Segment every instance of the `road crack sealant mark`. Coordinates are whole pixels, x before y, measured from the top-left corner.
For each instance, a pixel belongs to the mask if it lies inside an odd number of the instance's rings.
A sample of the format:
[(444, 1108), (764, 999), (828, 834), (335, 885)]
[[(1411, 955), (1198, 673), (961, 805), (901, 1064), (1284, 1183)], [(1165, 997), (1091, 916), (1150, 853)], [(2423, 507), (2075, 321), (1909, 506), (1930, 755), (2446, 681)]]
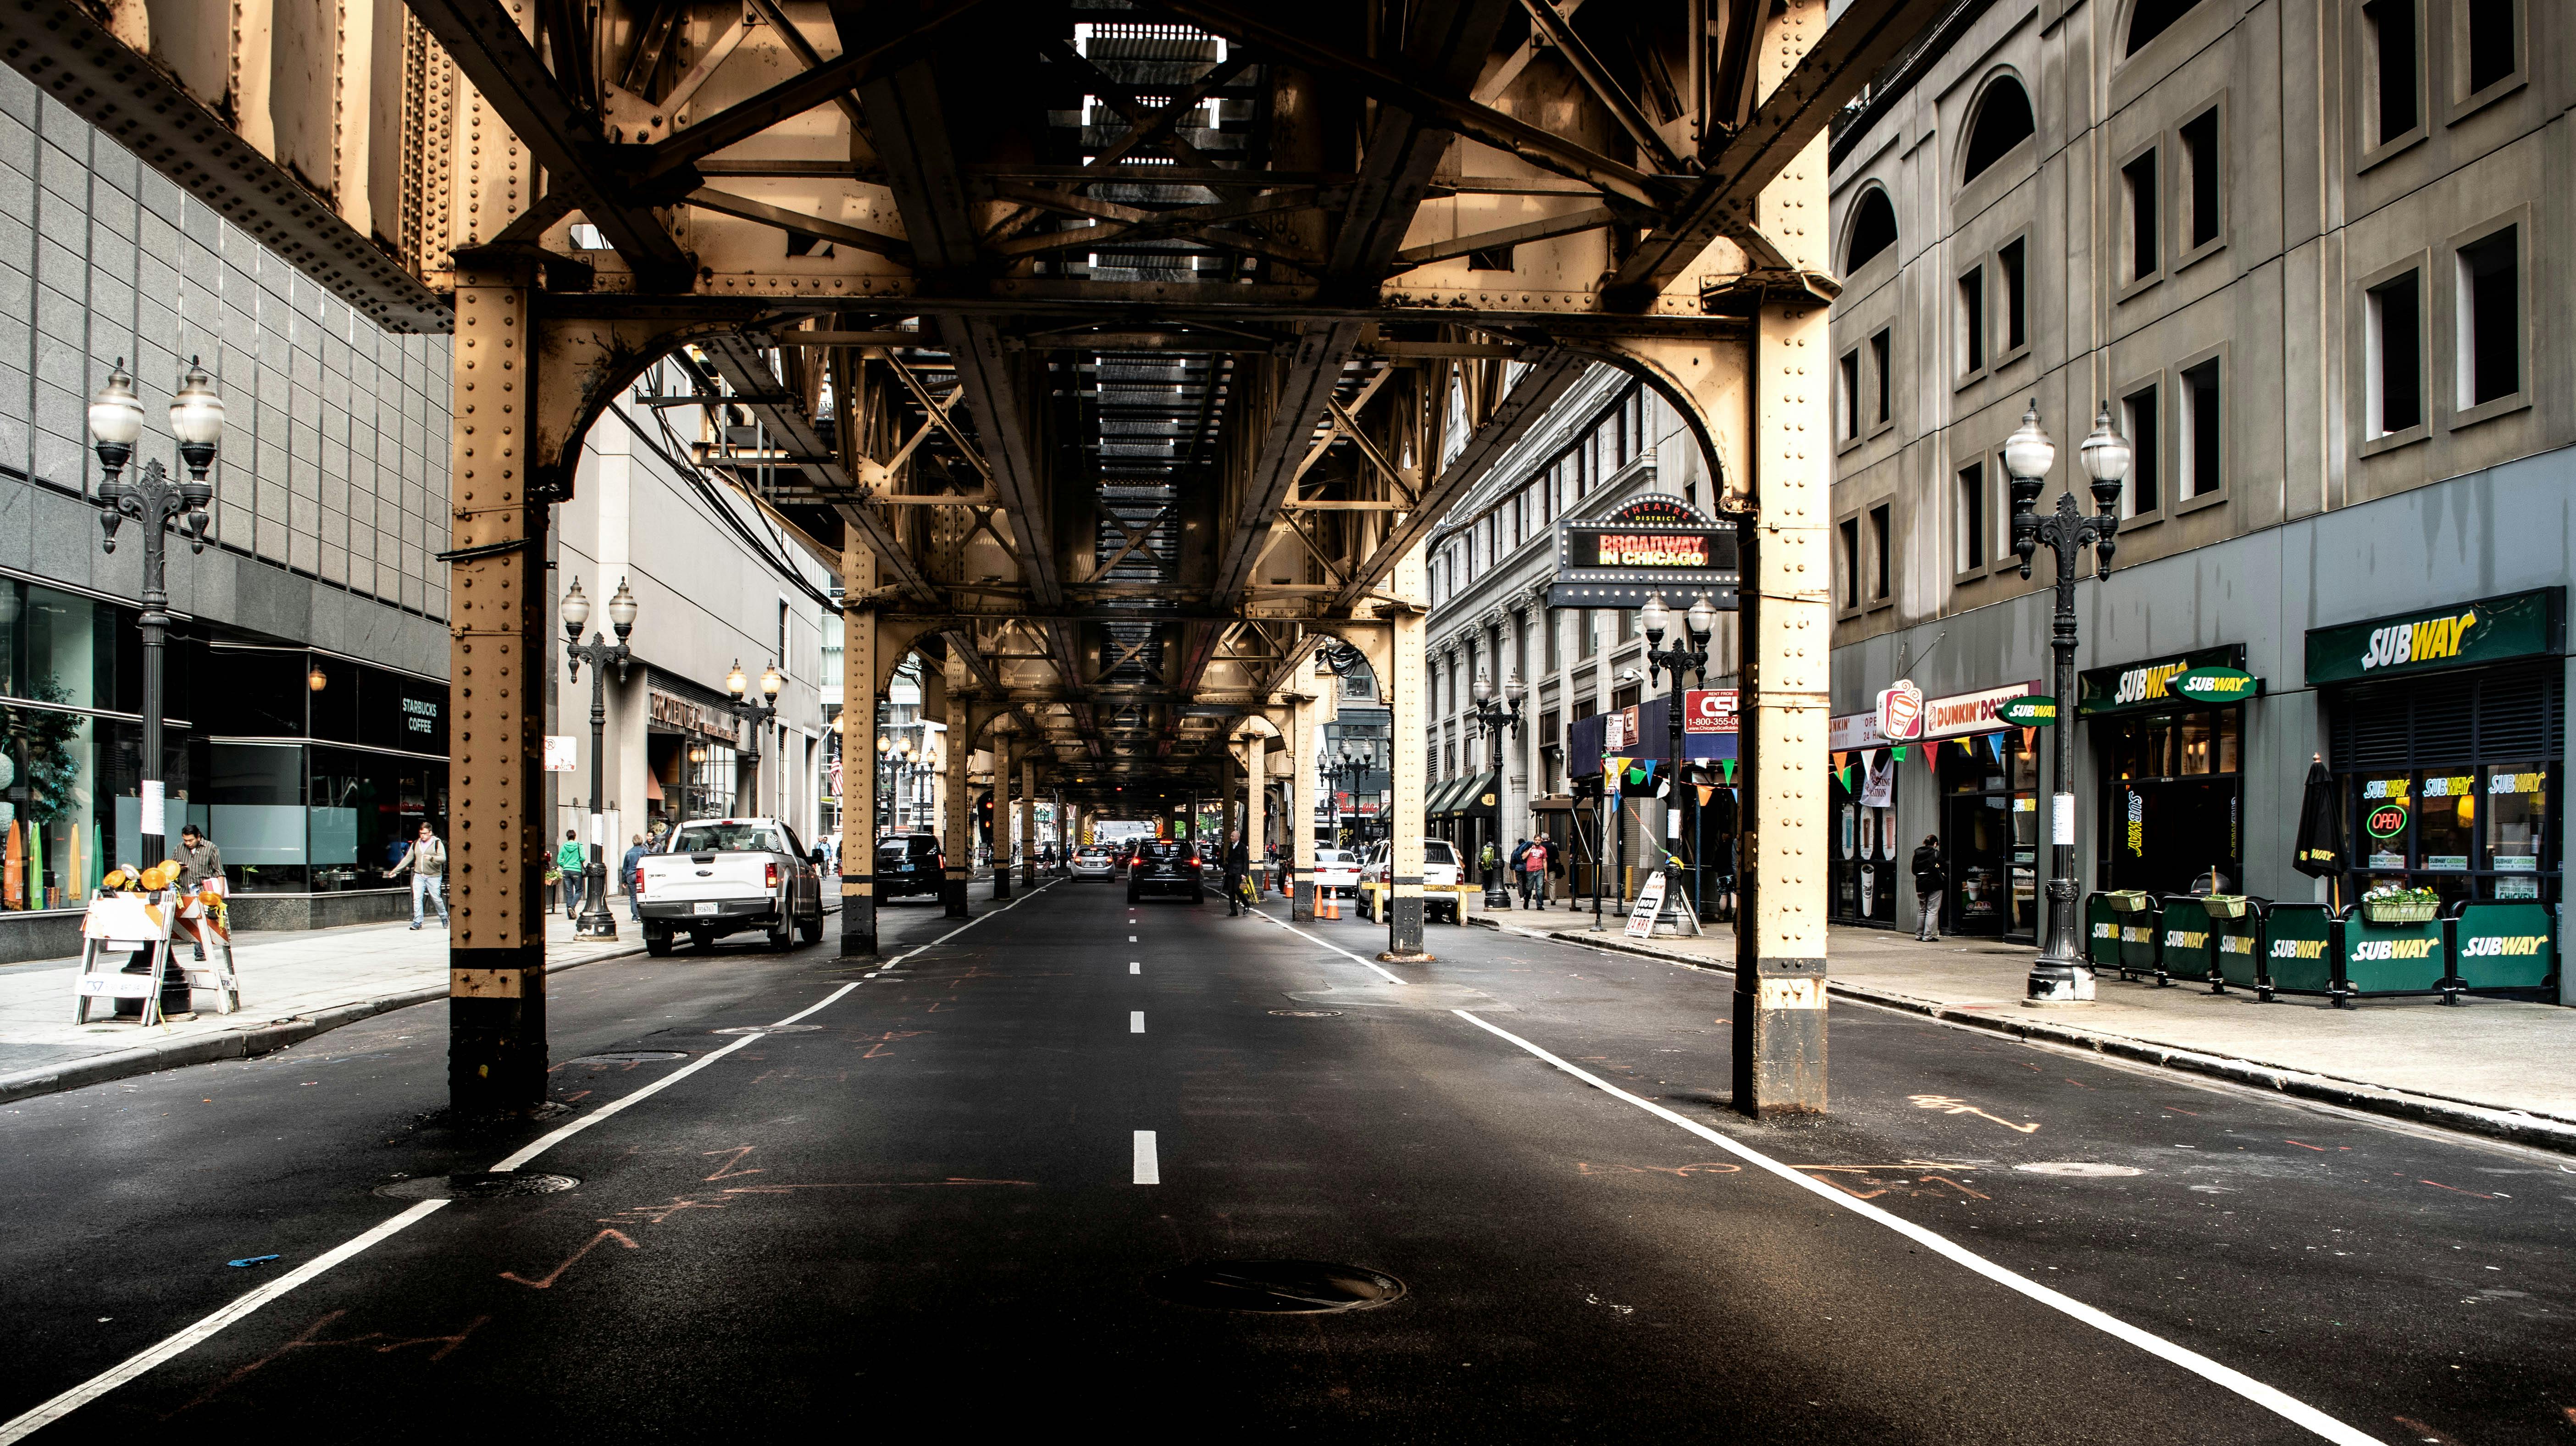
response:
[[(420, 1201), (307, 1262), (238, 1297), (217, 1310), (103, 1372), (0, 1424), (0, 1446), (9, 1446), (130, 1381), (183, 1354), (315, 1278), (438, 1212), (452, 1201), (443, 1198)], [(743, 1036), (547, 1134), (494, 1164), (493, 1173), (515, 1170), (569, 1138), (649, 1098), (760, 1039), (760, 1034)], [(1019, 906), (1055, 885), (1054, 880), (893, 959), (896, 965)], [(860, 985), (855, 979), (838, 987), (819, 1001), (776, 1022), (780, 1026), (793, 1024), (836, 1003)]]
[(476, 1317), (456, 1333), (440, 1336), (400, 1337), (379, 1330), (337, 1339), (318, 1339), (318, 1334), (347, 1313), (345, 1309), (328, 1312), (298, 1335), (267, 1354), (240, 1367), (170, 1415), (174, 1416), (209, 1402), (224, 1391), (286, 1355), (289, 1351), (319, 1347), (368, 1346), (377, 1354), (386, 1354), (420, 1345), (439, 1346), (426, 1359), (439, 1362), (463, 1345), (475, 1330), (492, 1319), (487, 1315)]
[(1938, 1110), (1949, 1115), (1974, 1115), (2019, 1133), (2030, 1134), (2042, 1128), (2040, 1123), (2017, 1124), (1994, 1115), (1954, 1097), (1934, 1094), (1919, 1094), (1909, 1096), (1910, 1101), (1920, 1108)]
[(499, 1278), (537, 1290), (549, 1290), (563, 1274), (604, 1240), (614, 1239), (630, 1251), (642, 1248), (635, 1240), (614, 1228), (604, 1228), (555, 1268), (539, 1279), (528, 1279), (509, 1271), (499, 1272)]
[(1588, 1085), (1692, 1133), (1741, 1160), (1833, 1206), (1865, 1218), (2005, 1288), (2201, 1377), (2337, 1446), (2381, 1446), (2380, 1441), (2271, 1386), (2001, 1266), (1935, 1232), (1851, 1195), (1689, 1118), (1625, 1090), (1462, 1008), (1451, 1012), (1472, 1025), (1506, 1041)]

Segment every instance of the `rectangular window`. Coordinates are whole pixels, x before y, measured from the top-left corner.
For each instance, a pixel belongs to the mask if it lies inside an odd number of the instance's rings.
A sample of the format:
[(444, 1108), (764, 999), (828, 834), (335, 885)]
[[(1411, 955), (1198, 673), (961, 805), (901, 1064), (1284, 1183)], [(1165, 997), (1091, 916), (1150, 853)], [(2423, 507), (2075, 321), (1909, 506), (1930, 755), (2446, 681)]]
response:
[(1982, 267), (1972, 269), (1959, 278), (1958, 285), (1961, 371), (1964, 376), (1972, 376), (1984, 370), (1986, 345), (1984, 279)]
[(2366, 74), (2372, 92), (2364, 115), (2374, 128), (2368, 148), (2382, 147), (2416, 129), (2419, 123), (2417, 0), (2369, 0), (2361, 7), (2368, 55)]
[(2141, 281), (2156, 275), (2160, 268), (2157, 167), (2157, 154), (2150, 148), (2122, 168), (2127, 220), (2126, 239), (2129, 253), (2126, 275), (2130, 282)]
[(782, 598), (778, 603), (777, 616), (777, 665), (782, 673), (792, 673), (789, 663), (789, 650), (790, 604)]
[(1612, 452), (1615, 465), (1624, 465), (1628, 458), (1632, 441), (1624, 405), (1614, 411), (1609, 425), (1613, 439)]
[(1632, 610), (1621, 608), (1613, 610), (1616, 630), (1616, 642), (1623, 644), (1635, 638), (1635, 614)]
[(1871, 336), (1870, 345), (1876, 398), (1874, 421), (1886, 424), (1891, 418), (1891, 400), (1892, 386), (1890, 372), (1892, 357), (1892, 336), (1890, 331), (1884, 329)]
[(2520, 367), (2520, 305), (2518, 279), (2518, 228), (2510, 227), (2458, 250), (2459, 406), (2464, 410), (2522, 391)]
[(1874, 576), (1871, 596), (1873, 601), (1884, 601), (1892, 597), (1892, 518), (1890, 505), (1883, 504), (1869, 511)]
[(2224, 454), (2220, 359), (2214, 358), (2180, 372), (2180, 392), (2182, 447), (2177, 491), (2178, 501), (2215, 494), (2224, 488)]
[(1846, 439), (1857, 438), (1861, 433), (1861, 354), (1856, 348), (1839, 359), (1840, 402), (1842, 434)]
[(1839, 523), (1840, 554), (1843, 603), (1845, 610), (1856, 610), (1862, 601), (1860, 591), (1861, 573), (1860, 522), (1855, 517)]
[(2519, 68), (2514, 0), (2458, 0), (2465, 74), (2465, 94), (2474, 95), (2511, 77)]
[(2221, 232), (2221, 192), (2222, 168), (2220, 156), (2219, 111), (2214, 107), (2180, 127), (2181, 158), (2184, 170), (2181, 189), (2187, 210), (2184, 220), (2187, 251), (2195, 251), (2219, 240)]
[(2160, 414), (2156, 387), (2145, 387), (2122, 398), (2122, 428), (2133, 448), (2133, 457), (2121, 513), (2123, 517), (2154, 513), (2160, 509)]
[(2372, 437), (2404, 432), (2425, 422), (2422, 376), (2421, 273), (2412, 270), (2367, 292), (2367, 431)]
[(1979, 461), (1961, 469), (1957, 474), (1957, 494), (1955, 551), (1957, 570), (1964, 573), (1982, 570), (1986, 561), (1987, 521), (1987, 488), (1984, 465)]
[(1579, 656), (1590, 659), (1598, 652), (1598, 626), (1594, 610), (1582, 609), (1577, 612)]
[(1544, 636), (1545, 669), (1550, 675), (1560, 671), (1562, 663), (1561, 634), (1559, 621), (1554, 611), (1543, 611), (1538, 614), (1538, 624)]
[(2020, 350), (2028, 344), (2026, 278), (2026, 241), (2016, 238), (1997, 251), (2000, 313), (2001, 352), (2012, 353)]

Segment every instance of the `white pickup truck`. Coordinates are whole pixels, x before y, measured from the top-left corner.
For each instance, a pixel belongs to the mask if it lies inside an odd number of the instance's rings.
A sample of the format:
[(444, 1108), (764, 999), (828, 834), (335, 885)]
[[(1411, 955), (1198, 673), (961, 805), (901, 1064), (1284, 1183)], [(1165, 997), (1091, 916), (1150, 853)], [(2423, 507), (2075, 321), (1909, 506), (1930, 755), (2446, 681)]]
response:
[(808, 850), (784, 822), (768, 818), (730, 818), (684, 822), (670, 832), (661, 850), (643, 855), (632, 883), (648, 953), (657, 957), (669, 954), (676, 935), (684, 933), (703, 952), (720, 936), (755, 929), (764, 930), (771, 949), (786, 950), (797, 935), (808, 945), (822, 939), (821, 849)]

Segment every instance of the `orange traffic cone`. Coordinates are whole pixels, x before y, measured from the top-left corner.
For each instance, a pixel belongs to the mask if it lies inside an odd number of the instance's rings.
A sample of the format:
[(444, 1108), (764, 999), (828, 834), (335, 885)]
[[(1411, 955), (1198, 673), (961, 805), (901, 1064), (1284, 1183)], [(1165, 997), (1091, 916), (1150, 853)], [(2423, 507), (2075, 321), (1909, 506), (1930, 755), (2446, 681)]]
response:
[(1340, 916), (1338, 910), (1338, 897), (1327, 892), (1321, 900), (1322, 907), (1320, 917), (1331, 920), (1338, 920)]

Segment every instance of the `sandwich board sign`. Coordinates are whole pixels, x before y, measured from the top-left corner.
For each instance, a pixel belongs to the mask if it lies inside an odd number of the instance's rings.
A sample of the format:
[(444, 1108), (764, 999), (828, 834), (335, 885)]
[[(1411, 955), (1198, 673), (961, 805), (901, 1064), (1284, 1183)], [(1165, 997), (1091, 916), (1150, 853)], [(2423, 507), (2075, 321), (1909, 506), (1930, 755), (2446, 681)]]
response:
[(1666, 875), (1659, 870), (1650, 874), (1639, 890), (1633, 909), (1625, 927), (1625, 935), (1634, 938), (1649, 938), (1664, 901)]

